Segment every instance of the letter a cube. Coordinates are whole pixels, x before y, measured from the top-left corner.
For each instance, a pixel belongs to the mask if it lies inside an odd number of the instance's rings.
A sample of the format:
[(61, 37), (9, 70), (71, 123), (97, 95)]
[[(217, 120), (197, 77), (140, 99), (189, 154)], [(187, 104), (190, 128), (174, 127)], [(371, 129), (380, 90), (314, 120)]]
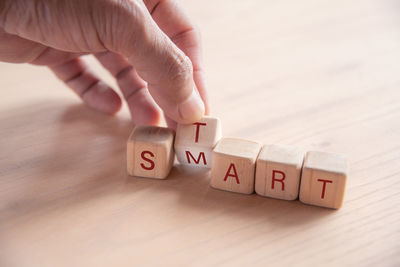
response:
[(175, 151), (178, 161), (182, 164), (210, 168), (212, 159), (212, 151), (215, 146), (222, 136), (220, 122), (218, 118), (207, 116), (205, 116), (198, 122), (186, 125), (182, 124), (178, 124), (177, 129), (175, 143)]
[(174, 130), (168, 128), (152, 126), (136, 126), (128, 139), (127, 148), (127, 165), (128, 173), (133, 176), (138, 176), (151, 178), (164, 179), (167, 177), (173, 165), (174, 157), (174, 151), (173, 147), (174, 137)]
[(303, 166), (300, 189), (300, 201), (304, 203), (319, 206), (336, 209), (340, 208), (342, 206), (347, 178), (347, 159), (345, 155), (333, 153), (319, 152), (311, 151), (306, 154)]
[(300, 150), (294, 147), (278, 145), (265, 145), (262, 149), (257, 160), (256, 167), (255, 190), (258, 195), (280, 199), (289, 200), (293, 200), (297, 199), (299, 192), (300, 178), (304, 155)]
[(239, 139), (227, 138), (223, 138), (216, 146), (213, 152), (213, 158), (211, 170), (211, 186), (218, 189), (246, 194), (251, 194), (254, 192), (255, 166), (256, 160), (261, 148), (260, 144), (255, 142)]

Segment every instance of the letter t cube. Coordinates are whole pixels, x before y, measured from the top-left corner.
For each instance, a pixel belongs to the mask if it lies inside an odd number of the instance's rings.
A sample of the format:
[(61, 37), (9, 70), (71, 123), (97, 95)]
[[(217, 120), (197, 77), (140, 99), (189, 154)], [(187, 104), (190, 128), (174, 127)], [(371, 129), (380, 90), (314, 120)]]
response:
[(215, 146), (222, 136), (220, 122), (218, 118), (207, 116), (205, 116), (198, 122), (188, 125), (178, 124), (176, 134), (175, 144), (174, 146), (178, 161), (182, 164), (210, 168), (212, 158), (212, 151)]
[(344, 195), (347, 176), (347, 159), (345, 155), (333, 153), (311, 151), (306, 154), (302, 171), (300, 191), (300, 201), (304, 203), (319, 206), (337, 209), (341, 207), (342, 205)]

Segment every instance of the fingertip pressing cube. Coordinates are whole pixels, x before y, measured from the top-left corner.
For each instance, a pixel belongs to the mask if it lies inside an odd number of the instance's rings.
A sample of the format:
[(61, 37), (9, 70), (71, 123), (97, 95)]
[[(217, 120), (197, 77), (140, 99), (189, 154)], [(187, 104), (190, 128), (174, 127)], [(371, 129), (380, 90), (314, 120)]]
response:
[(254, 184), (255, 166), (256, 160), (261, 148), (260, 144), (255, 142), (246, 140), (229, 138), (224, 138), (215, 146), (213, 153), (213, 158), (211, 170), (211, 185), (213, 188), (246, 194), (250, 194), (254, 192)]
[(164, 179), (167, 177), (173, 165), (174, 157), (174, 153), (173, 144), (175, 135), (173, 130), (169, 128), (150, 126), (136, 126), (129, 137), (127, 145), (127, 169), (129, 174), (133, 176), (138, 176), (151, 178)]
[(301, 180), (300, 193), (300, 201), (304, 203), (318, 206), (336, 209), (340, 208), (342, 205), (344, 196), (347, 177), (347, 158), (345, 155), (333, 153), (311, 151), (306, 154), (303, 167)]
[(210, 168), (212, 159), (212, 151), (215, 146), (222, 136), (221, 129), (221, 124), (219, 119), (214, 117), (205, 116), (198, 122), (186, 125), (182, 124), (178, 124), (176, 133), (175, 144), (174, 146), (178, 161), (182, 164)]
[(264, 145), (257, 159), (256, 167), (255, 188), (256, 193), (263, 196), (287, 200), (294, 200), (298, 198), (301, 172), (304, 157), (304, 153), (298, 149), (294, 147), (279, 145)]

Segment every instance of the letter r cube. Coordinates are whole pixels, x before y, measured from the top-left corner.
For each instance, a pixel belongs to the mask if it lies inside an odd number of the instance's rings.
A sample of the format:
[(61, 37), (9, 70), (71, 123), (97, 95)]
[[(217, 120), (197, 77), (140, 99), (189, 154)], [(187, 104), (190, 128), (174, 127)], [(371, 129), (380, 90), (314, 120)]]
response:
[(163, 179), (167, 177), (173, 165), (174, 157), (173, 143), (174, 141), (174, 130), (168, 128), (152, 126), (136, 126), (129, 137), (127, 145), (127, 165), (128, 173), (133, 176), (138, 176), (152, 178)]
[(300, 150), (295, 147), (279, 145), (264, 145), (257, 160), (256, 168), (255, 189), (256, 193), (260, 195), (280, 199), (289, 200), (293, 200), (297, 199), (299, 192), (300, 178), (304, 155)]
[(186, 125), (182, 124), (178, 124), (176, 134), (175, 144), (174, 146), (178, 161), (182, 164), (210, 168), (212, 159), (212, 151), (215, 146), (222, 136), (220, 122), (218, 118), (207, 116), (205, 116), (198, 122)]

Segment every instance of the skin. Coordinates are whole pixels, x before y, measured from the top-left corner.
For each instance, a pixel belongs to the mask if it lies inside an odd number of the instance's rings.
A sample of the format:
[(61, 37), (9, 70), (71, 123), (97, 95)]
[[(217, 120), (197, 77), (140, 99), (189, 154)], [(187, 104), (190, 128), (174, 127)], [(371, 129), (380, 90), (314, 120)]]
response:
[(135, 124), (144, 124), (157, 125), (163, 113), (169, 126), (174, 127), (176, 123), (191, 123), (199, 120), (203, 115), (208, 113), (208, 108), (201, 57), (200, 37), (197, 29), (176, 1), (172, 0), (0, 0), (0, 61), (16, 63), (28, 63), (49, 67), (56, 76), (81, 97), (86, 104), (93, 108), (109, 114), (115, 114), (121, 107), (122, 101), (116, 92), (102, 80), (90, 67), (81, 56), (92, 53), (103, 66), (114, 76), (131, 112), (132, 119)]

